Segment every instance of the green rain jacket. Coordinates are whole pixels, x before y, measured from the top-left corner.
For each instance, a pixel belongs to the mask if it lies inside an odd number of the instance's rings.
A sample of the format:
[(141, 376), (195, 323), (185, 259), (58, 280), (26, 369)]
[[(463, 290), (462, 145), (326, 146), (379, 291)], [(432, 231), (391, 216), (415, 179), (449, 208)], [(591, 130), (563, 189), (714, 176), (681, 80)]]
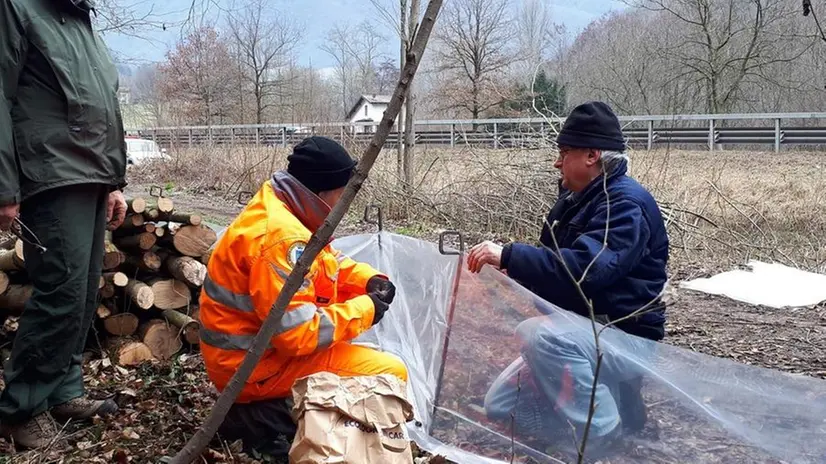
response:
[(93, 29), (90, 15), (94, 10), (90, 0), (0, 0), (0, 125), (0, 206), (17, 203), (47, 189), (74, 184), (89, 183), (105, 184), (117, 188), (125, 185), (126, 145), (118, 99), (118, 75), (104, 42)]

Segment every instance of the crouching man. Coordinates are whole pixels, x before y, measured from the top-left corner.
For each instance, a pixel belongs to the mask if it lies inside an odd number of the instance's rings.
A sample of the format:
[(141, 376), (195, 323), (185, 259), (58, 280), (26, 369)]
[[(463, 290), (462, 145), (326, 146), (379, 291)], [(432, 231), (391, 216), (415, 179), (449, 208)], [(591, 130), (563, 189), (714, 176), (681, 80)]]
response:
[[(560, 194), (548, 217), (538, 246), (515, 243), (503, 247), (487, 242), (475, 246), (467, 255), (470, 271), (477, 272), (486, 264), (496, 267), (543, 299), (564, 309), (589, 317), (589, 309), (583, 296), (592, 302), (597, 320), (644, 339), (659, 341), (664, 337), (665, 308), (660, 298), (667, 281), (668, 238), (657, 202), (639, 183), (627, 176), (627, 154), (618, 119), (605, 103), (591, 102), (574, 108), (558, 136), (559, 156), (554, 166), (561, 171)], [(590, 325), (559, 314), (525, 321), (518, 330), (522, 344), (521, 368), (544, 401), (544, 405), (524, 405), (534, 412), (534, 428), (554, 410), (568, 435), (572, 424), (581, 438), (586, 425), (596, 362), (596, 351)], [(632, 362), (622, 362), (622, 357), (605, 355), (588, 443), (610, 443), (621, 431), (632, 432), (643, 428), (646, 418), (645, 406), (640, 391), (642, 378)], [(486, 411), (492, 419), (510, 420), (517, 396), (517, 388), (513, 381), (498, 379), (486, 398)], [(652, 343), (639, 343), (650, 351)], [(530, 423), (531, 414), (521, 414)], [(528, 398), (530, 392), (522, 392), (522, 398)]]
[[(255, 335), (270, 312), (287, 278), (311, 236), (322, 224), (329, 211), (339, 200), (356, 164), (343, 147), (331, 139), (314, 136), (299, 143), (288, 158), (288, 170), (276, 172), (260, 189), (219, 240), (211, 256), (200, 302), (201, 348), (208, 375), (219, 391), (223, 390), (241, 363)], [(371, 267), (344, 256), (328, 244), (317, 256), (303, 284), (283, 313), (278, 314), (279, 326), (267, 351), (253, 372), (219, 432), (225, 440), (243, 439), (246, 448), (273, 455), (286, 454), (295, 431), (289, 412), (291, 389), (296, 379), (323, 371), (345, 376), (392, 374), (406, 382), (407, 372), (401, 360), (393, 355), (348, 343), (380, 321), (394, 298), (395, 288), (388, 278)]]

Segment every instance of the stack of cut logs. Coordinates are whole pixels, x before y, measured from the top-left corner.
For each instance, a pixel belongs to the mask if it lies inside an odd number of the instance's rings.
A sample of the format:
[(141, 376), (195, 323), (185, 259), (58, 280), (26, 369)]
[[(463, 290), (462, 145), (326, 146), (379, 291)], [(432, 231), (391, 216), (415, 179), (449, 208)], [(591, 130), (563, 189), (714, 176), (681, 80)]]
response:
[[(216, 232), (204, 224), (200, 215), (175, 212), (172, 199), (160, 197), (149, 200), (134, 198), (128, 201), (128, 211), (126, 219), (120, 228), (108, 234), (103, 255), (103, 274), (99, 283), (99, 304), (90, 340), (98, 340), (114, 362), (126, 366), (153, 359), (168, 360), (186, 345), (191, 346), (199, 344), (198, 297), (206, 275), (206, 264), (211, 247), (217, 239)], [(16, 332), (17, 320), (32, 292), (25, 270), (22, 241), (13, 238), (0, 241), (0, 319), (7, 318), (0, 332)]]

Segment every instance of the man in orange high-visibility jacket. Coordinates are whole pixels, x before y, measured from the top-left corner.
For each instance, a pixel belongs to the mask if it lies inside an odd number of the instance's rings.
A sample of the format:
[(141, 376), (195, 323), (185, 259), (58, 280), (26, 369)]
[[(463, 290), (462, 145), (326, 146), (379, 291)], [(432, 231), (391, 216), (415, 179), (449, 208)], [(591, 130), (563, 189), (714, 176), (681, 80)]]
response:
[[(222, 236), (212, 253), (200, 301), (200, 346), (208, 375), (219, 391), (223, 390), (241, 363), (255, 335), (270, 312), (287, 278), (311, 236), (321, 225), (332, 207), (338, 202), (356, 164), (343, 147), (331, 139), (314, 136), (300, 142), (288, 158), (288, 170), (277, 172), (264, 184)], [(284, 454), (294, 428), (288, 409), (293, 383), (299, 378), (323, 371), (345, 376), (392, 374), (406, 382), (408, 373), (400, 358), (362, 346), (348, 343), (382, 319), (395, 295), (395, 287), (386, 276), (369, 266), (344, 256), (328, 244), (317, 256), (301, 287), (279, 318), (279, 325), (269, 347), (247, 381), (220, 432), (228, 440), (242, 439), (247, 447), (263, 452)], [(282, 448), (272, 443), (280, 436)]]

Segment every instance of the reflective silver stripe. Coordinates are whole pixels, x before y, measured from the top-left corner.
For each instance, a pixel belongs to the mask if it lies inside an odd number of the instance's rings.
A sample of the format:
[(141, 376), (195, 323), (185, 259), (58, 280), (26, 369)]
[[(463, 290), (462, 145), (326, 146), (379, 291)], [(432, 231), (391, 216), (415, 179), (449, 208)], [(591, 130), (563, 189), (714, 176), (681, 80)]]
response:
[[(271, 264), (272, 267), (279, 276), (286, 281), (290, 275), (286, 271), (279, 267), (274, 264)], [(306, 290), (310, 285), (310, 281), (305, 278), (303, 281), (302, 285), (299, 289), (299, 291)]]
[(280, 324), (275, 334), (280, 334), (295, 328), (307, 322), (312, 321), (318, 309), (316, 305), (309, 303), (301, 305), (297, 308), (283, 314), (280, 319)]
[(216, 283), (207, 275), (203, 285), (203, 289), (210, 298), (222, 305), (245, 312), (254, 312), (254, 307), (250, 295), (246, 294), (237, 294)]
[(254, 336), (250, 335), (238, 335), (228, 334), (211, 330), (201, 326), (199, 333), (201, 342), (216, 348), (227, 350), (247, 350), (251, 347)]
[(319, 328), (318, 341), (317, 350), (324, 349), (328, 347), (332, 344), (334, 335), (334, 324), (325, 311), (320, 310), (321, 320)]

